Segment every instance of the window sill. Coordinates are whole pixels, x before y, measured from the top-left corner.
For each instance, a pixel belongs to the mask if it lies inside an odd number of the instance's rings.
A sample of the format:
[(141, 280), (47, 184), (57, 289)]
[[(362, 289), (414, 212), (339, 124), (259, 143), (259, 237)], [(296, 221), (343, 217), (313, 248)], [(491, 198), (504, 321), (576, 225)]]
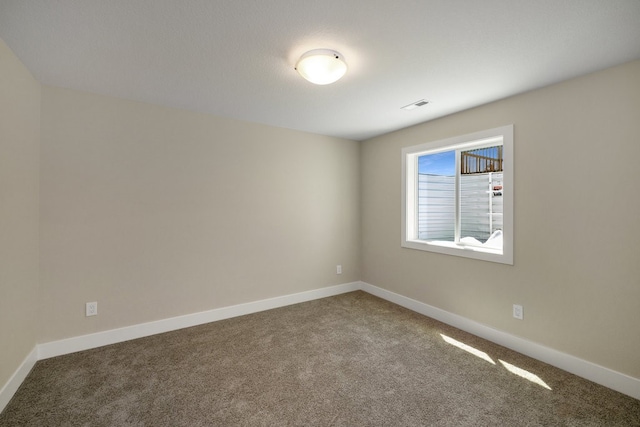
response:
[(419, 243), (423, 243), (429, 245), (452, 248), (462, 250), (467, 250), (502, 255), (503, 253), (501, 249), (482, 247), (475, 246), (462, 243), (458, 243), (446, 241), (436, 241), (438, 240), (431, 241), (427, 241), (417, 240), (413, 242)]
[(445, 241), (406, 240), (402, 242), (402, 247), (407, 248), (450, 255), (506, 264), (513, 265), (513, 257), (508, 253), (503, 250), (491, 248), (474, 246)]

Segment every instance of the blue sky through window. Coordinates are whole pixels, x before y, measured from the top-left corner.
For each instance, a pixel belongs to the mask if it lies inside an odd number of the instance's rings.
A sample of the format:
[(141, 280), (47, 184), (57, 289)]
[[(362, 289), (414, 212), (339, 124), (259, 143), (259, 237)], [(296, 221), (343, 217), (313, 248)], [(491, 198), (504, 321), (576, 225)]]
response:
[(455, 173), (455, 151), (448, 151), (439, 153), (420, 156), (418, 159), (418, 170), (420, 174), (428, 174), (449, 176), (453, 176)]

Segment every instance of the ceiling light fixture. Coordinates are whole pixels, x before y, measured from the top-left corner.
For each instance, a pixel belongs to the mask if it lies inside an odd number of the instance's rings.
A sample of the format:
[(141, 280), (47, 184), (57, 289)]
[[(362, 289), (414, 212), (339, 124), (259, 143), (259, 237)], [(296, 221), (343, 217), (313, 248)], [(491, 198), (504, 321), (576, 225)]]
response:
[(307, 80), (315, 84), (322, 85), (331, 84), (338, 80), (346, 73), (347, 65), (341, 54), (335, 51), (326, 49), (316, 49), (307, 52), (301, 56), (296, 64), (295, 68), (298, 73)]

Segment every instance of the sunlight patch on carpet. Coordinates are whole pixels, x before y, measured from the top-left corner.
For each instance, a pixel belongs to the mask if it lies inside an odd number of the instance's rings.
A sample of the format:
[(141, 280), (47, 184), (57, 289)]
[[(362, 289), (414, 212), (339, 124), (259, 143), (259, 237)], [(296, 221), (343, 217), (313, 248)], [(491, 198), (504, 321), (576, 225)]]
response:
[(514, 374), (526, 379), (547, 389), (552, 390), (541, 378), (534, 374), (528, 371), (521, 368), (515, 366), (504, 361), (499, 359), (499, 361), (506, 369)]
[(491, 358), (488, 354), (468, 345), (454, 339), (443, 334), (440, 334), (444, 341), (459, 348), (480, 358), (494, 365), (496, 364)]

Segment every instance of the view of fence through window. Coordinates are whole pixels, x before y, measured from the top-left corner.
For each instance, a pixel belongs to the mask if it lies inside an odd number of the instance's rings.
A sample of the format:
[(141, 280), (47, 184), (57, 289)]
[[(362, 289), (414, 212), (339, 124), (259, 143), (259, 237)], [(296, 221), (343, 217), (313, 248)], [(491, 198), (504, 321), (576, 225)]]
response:
[[(475, 238), (478, 244), (485, 243), (494, 232), (503, 228), (503, 172), (502, 145), (458, 152), (460, 171), (460, 240), (472, 243)], [(418, 160), (419, 167), (418, 182), (418, 238), (424, 240), (455, 241), (456, 205), (456, 173), (455, 163), (457, 158), (455, 150), (420, 156)]]

